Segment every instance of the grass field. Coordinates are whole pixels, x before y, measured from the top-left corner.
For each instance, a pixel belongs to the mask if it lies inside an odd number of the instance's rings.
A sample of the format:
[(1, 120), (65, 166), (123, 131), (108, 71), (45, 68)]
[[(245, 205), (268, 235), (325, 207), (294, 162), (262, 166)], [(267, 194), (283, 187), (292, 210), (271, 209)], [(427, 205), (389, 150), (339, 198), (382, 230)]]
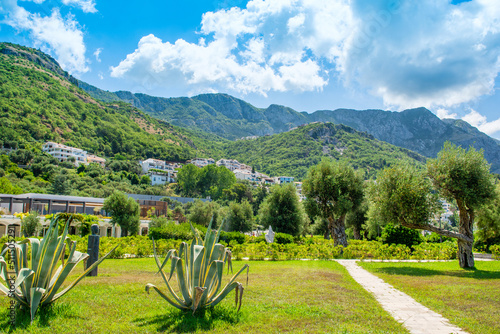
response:
[(476, 261), (476, 270), (462, 270), (456, 260), (447, 262), (415, 263), (399, 263), (357, 262), (364, 268), (370, 271), (398, 289), (406, 293), (427, 307), (449, 319), (454, 324), (471, 333), (484, 334), (488, 333), (495, 334), (500, 333), (500, 262)]
[[(355, 283), (342, 266), (333, 261), (322, 261), (250, 262), (249, 285), (245, 287), (241, 311), (237, 314), (234, 308), (234, 293), (230, 294), (225, 300), (213, 309), (196, 315), (178, 310), (169, 305), (153, 290), (149, 296), (144, 290), (146, 283), (153, 283), (166, 292), (165, 286), (160, 276), (155, 274), (157, 268), (152, 258), (107, 260), (99, 267), (99, 276), (86, 278), (51, 307), (38, 312), (32, 325), (29, 320), (29, 316), (21, 311), (17, 313), (16, 325), (12, 333), (140, 333), (167, 332), (254, 333), (406, 333), (408, 332), (378, 305), (374, 298)], [(8, 314), (8, 297), (0, 297), (0, 330), (9, 331)], [(232, 264), (236, 271), (244, 262), (236, 261)], [(241, 274), (239, 281), (245, 283), (246, 277)], [(80, 264), (78, 272), (83, 271)]]

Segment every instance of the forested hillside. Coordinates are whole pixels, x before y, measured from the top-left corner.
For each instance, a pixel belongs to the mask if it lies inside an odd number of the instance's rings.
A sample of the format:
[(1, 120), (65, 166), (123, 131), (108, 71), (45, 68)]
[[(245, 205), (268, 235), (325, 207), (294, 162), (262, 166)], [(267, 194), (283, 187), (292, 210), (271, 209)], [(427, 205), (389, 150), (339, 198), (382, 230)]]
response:
[[(110, 182), (126, 182), (119, 187), (125, 190), (147, 180), (138, 180), (137, 160), (151, 158), (181, 162), (194, 157), (203, 157), (235, 159), (271, 176), (288, 175), (300, 180), (304, 178), (308, 168), (317, 163), (324, 157), (346, 160), (356, 168), (363, 168), (366, 177), (373, 177), (377, 170), (400, 160), (405, 160), (417, 163), (426, 160), (421, 155), (377, 140), (372, 136), (343, 125), (316, 123), (290, 130), (295, 124), (307, 121), (305, 115), (281, 106), (271, 106), (265, 111), (225, 94), (212, 94), (200, 95), (192, 99), (184, 98), (170, 99), (169, 105), (184, 122), (191, 122), (198, 131), (178, 127), (152, 117), (123, 100), (129, 99), (153, 109), (161, 109), (166, 99), (162, 99), (124, 92), (110, 93), (80, 82), (79, 84), (108, 102), (97, 100), (75, 85), (76, 80), (63, 71), (52, 58), (36, 50), (10, 44), (2, 43), (0, 47), (0, 103), (1, 107), (0, 140), (3, 147), (28, 149), (37, 157), (42, 143), (49, 140), (84, 149), (108, 160), (108, 171), (83, 170), (83, 176), (93, 178), (84, 182), (70, 171), (70, 178), (74, 184), (81, 183), (72, 191), (82, 194), (91, 194), (95, 196), (108, 193)], [(219, 126), (211, 117), (217, 117), (223, 120), (231, 119), (221, 131), (239, 126), (250, 126), (245, 120), (251, 120), (251, 127), (262, 130), (267, 127), (287, 132), (248, 140), (230, 141), (199, 129), (200, 124)], [(51, 161), (45, 158), (33, 158), (32, 154), (23, 150), (20, 158), (13, 152), (12, 161), (22, 161), (32, 171), (34, 176), (51, 183), (60, 171), (45, 172), (42, 165)], [(19, 180), (12, 179), (13, 184), (20, 184), (23, 190), (52, 191), (51, 184), (24, 183), (25, 175), (5, 160), (4, 169), (10, 175), (16, 174)], [(164, 190), (140, 188), (132, 191), (162, 193)], [(121, 166), (120, 161), (126, 161), (127, 165)]]
[(224, 151), (226, 155), (252, 166), (259, 171), (273, 175), (289, 175), (301, 180), (305, 177), (308, 168), (320, 162), (322, 158), (328, 157), (349, 162), (353, 167), (363, 169), (367, 178), (375, 176), (377, 170), (381, 169), (398, 161), (408, 161), (415, 164), (424, 163), (426, 158), (416, 153), (378, 140), (366, 133), (359, 132), (348, 126), (329, 123), (317, 123), (303, 126), (285, 133), (261, 137), (254, 139), (232, 142), (224, 144)]
[[(17, 146), (22, 146), (27, 143), (37, 144), (46, 141), (54, 141), (81, 148), (97, 155), (111, 157), (117, 154), (132, 159), (155, 158), (174, 161), (183, 161), (191, 158), (198, 154), (208, 154), (205, 150), (205, 140), (199, 138), (193, 133), (153, 118), (127, 103), (121, 102), (106, 103), (96, 100), (77, 87), (64, 72), (32, 49), (0, 43), (0, 144), (9, 147), (13, 142)], [(212, 147), (210, 153), (217, 148)]]

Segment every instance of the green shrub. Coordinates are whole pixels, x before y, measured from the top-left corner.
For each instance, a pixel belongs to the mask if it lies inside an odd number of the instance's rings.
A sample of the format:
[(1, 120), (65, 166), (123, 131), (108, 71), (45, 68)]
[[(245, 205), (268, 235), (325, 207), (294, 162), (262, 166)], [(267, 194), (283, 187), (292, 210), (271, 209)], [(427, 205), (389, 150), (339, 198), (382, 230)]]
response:
[(164, 226), (168, 224), (169, 223), (167, 217), (159, 216), (155, 216), (151, 217), (149, 225), (150, 228), (159, 228)]
[(22, 234), (27, 236), (28, 237), (37, 236), (37, 235), (41, 229), (40, 219), (37, 211), (31, 211), (29, 214), (21, 216), (21, 232)]
[[(193, 238), (193, 235), (189, 223), (177, 224), (171, 221), (170, 223), (157, 227), (150, 228), (148, 237), (155, 239), (153, 240), (166, 239), (185, 240), (189, 240)], [(206, 232), (206, 227), (195, 224), (192, 225), (200, 232), (200, 235), (204, 235)]]
[(489, 247), (489, 251), (490, 250), (492, 254), (495, 259), (500, 260), (500, 246), (498, 243), (497, 245), (493, 245)]
[(422, 243), (414, 247), (411, 258), (414, 259), (439, 260), (445, 260), (456, 259), (457, 251), (457, 243), (452, 241), (447, 241), (442, 243)]
[(238, 232), (229, 232), (221, 231), (219, 241), (222, 241), (230, 245), (231, 241), (235, 241), (238, 244), (244, 244), (246, 239), (244, 233)]
[(417, 245), (422, 242), (422, 238), (418, 230), (410, 229), (400, 225), (395, 226), (390, 223), (386, 225), (386, 226), (382, 232), (382, 242), (385, 244), (400, 244), (405, 245), (410, 248)]
[(250, 243), (257, 243), (264, 242), (265, 244), (266, 240), (264, 235), (259, 235), (261, 236), (253, 237), (248, 237), (251, 239), (247, 239), (247, 242)]
[(276, 233), (274, 237), (274, 242), (278, 244), (289, 244), (294, 243), (294, 238), (292, 235), (284, 233)]

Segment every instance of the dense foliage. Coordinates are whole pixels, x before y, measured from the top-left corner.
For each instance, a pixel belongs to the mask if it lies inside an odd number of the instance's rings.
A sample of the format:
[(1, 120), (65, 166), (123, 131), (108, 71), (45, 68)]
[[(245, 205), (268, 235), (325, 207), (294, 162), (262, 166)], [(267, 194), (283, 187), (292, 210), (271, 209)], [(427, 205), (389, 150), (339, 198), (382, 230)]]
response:
[(199, 168), (193, 165), (189, 164), (179, 170), (177, 176), (177, 180), (180, 190), (183, 195), (193, 197), (198, 196), (207, 197), (209, 196), (213, 199), (217, 199), (222, 198), (223, 194), (230, 191), (230, 190), (236, 182), (236, 178), (233, 172), (223, 166), (218, 166), (212, 164)]
[(328, 227), (330, 234), (334, 239), (336, 244), (347, 246), (347, 240), (345, 230), (345, 221), (347, 213), (354, 211), (360, 206), (364, 196), (363, 189), (363, 180), (360, 174), (345, 162), (323, 159), (321, 163), (310, 168), (303, 184), (303, 192), (306, 197), (305, 203), (306, 211), (310, 217), (320, 217), (328, 220)]
[(276, 185), (271, 188), (270, 193), (261, 205), (259, 213), (260, 219), (260, 224), (265, 228), (271, 226), (273, 231), (290, 234), (296, 236), (300, 235), (304, 231), (307, 217), (306, 217), (304, 209), (300, 201), (293, 184), (288, 184), (284, 185)]
[(391, 167), (386, 168), (378, 173), (376, 182), (372, 182), (369, 190), (371, 205), (371, 213), (372, 219), (376, 219), (396, 225), (401, 224), (407, 226), (425, 226), (434, 214), (438, 204), (436, 196), (431, 195), (431, 182), (424, 176), (423, 171), (407, 164), (398, 164)]
[(111, 214), (111, 222), (113, 225), (118, 224), (121, 229), (121, 236), (128, 236), (129, 234), (134, 235), (138, 233), (140, 222), (139, 220), (140, 208), (139, 204), (132, 198), (121, 192), (116, 191), (104, 200), (103, 210)]
[(382, 233), (381, 241), (385, 244), (401, 244), (406, 246), (412, 249), (416, 245), (422, 242), (422, 237), (418, 231), (414, 229), (407, 228), (401, 225), (394, 225), (389, 223), (385, 227)]
[(305, 178), (308, 168), (319, 163), (324, 158), (331, 158), (350, 163), (356, 169), (363, 169), (365, 178), (376, 176), (376, 171), (399, 161), (407, 161), (413, 164), (419, 164), (425, 161), (425, 158), (415, 153), (378, 140), (365, 133), (359, 132), (347, 126), (330, 123), (323, 124), (311, 124), (297, 128), (288, 132), (249, 140), (242, 140), (234, 142), (229, 142), (223, 145), (224, 154), (241, 162), (254, 166), (256, 170), (273, 176), (282, 175), (294, 176), (298, 181)]

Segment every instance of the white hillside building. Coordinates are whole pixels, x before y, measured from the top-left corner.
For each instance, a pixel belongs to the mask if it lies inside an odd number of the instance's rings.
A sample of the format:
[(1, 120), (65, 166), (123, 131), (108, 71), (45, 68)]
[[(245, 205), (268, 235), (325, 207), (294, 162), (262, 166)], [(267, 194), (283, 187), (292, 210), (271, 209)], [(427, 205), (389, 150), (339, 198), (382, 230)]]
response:
[(68, 146), (53, 142), (46, 142), (42, 147), (42, 151), (52, 156), (60, 161), (65, 161), (71, 158), (75, 158), (75, 165), (78, 166), (81, 164), (88, 164), (87, 157), (87, 152), (81, 149)]
[(164, 172), (150, 171), (146, 174), (150, 177), (152, 186), (153, 185), (162, 185), (162, 184), (174, 182), (174, 178), (173, 173), (169, 172)]
[(206, 158), (197, 158), (193, 159), (189, 162), (188, 160), (188, 163), (194, 164), (196, 166), (200, 168), (202, 168), (208, 165), (216, 163), (215, 162), (215, 160), (210, 158), (204, 159)]
[(139, 162), (140, 166), (141, 164), (142, 171), (145, 175), (150, 169), (154, 169), (165, 170), (166, 168), (166, 162), (161, 160), (155, 159), (150, 159), (152, 158)]
[(236, 178), (236, 179), (243, 180), (247, 180), (251, 182), (260, 182), (260, 177), (256, 174), (258, 173), (250, 173), (252, 172), (245, 169), (235, 169), (233, 172)]

